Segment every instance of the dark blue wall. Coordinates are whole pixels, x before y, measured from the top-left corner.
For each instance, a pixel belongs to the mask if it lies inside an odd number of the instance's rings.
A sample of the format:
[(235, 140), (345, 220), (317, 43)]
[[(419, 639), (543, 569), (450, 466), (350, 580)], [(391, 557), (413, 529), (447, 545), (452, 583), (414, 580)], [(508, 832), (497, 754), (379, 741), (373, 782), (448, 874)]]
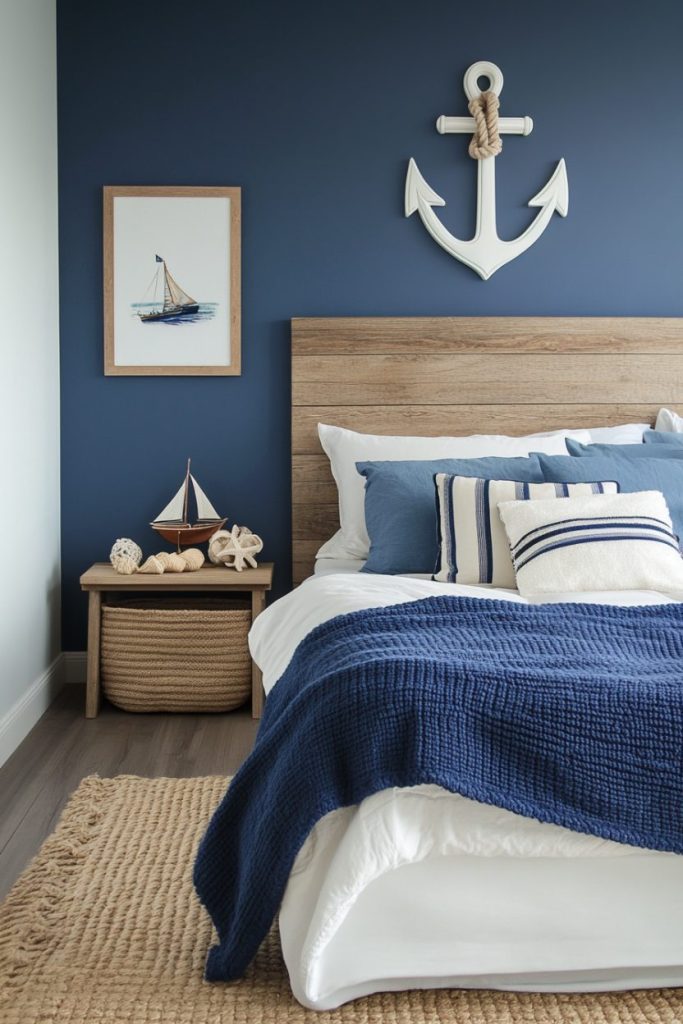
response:
[[(167, 500), (190, 453), (198, 476), (219, 509), (263, 535), (282, 590), (289, 577), (289, 318), (295, 315), (564, 314), (683, 314), (683, 79), (680, 72), (683, 7), (677, 0), (548, 3), (537, 0), (491, 0), (481, 5), (450, 0), (328, 3), (207, 0), (121, 0), (99, 3), (59, 0), (59, 58), (64, 648), (84, 648), (84, 604), (76, 579), (91, 560), (105, 558), (116, 536), (133, 536), (148, 553), (156, 544), (147, 522)], [(101, 192), (102, 184), (222, 184), (243, 186), (243, 376), (236, 378), (104, 378), (102, 365)], [(571, 214), (555, 221), (532, 249), (485, 283), (436, 247), (418, 221), (401, 216), (406, 159), (414, 155), (427, 179), (449, 202), (440, 215), (452, 231), (472, 231), (475, 171), (463, 137), (440, 137), (433, 128), (436, 115), (466, 113), (461, 85), (464, 69), (477, 59), (491, 59), (504, 69), (503, 115), (532, 115), (536, 127), (529, 139), (508, 139), (498, 165), (499, 233), (516, 235), (533, 215), (524, 205), (546, 180), (559, 156), (567, 158)]]

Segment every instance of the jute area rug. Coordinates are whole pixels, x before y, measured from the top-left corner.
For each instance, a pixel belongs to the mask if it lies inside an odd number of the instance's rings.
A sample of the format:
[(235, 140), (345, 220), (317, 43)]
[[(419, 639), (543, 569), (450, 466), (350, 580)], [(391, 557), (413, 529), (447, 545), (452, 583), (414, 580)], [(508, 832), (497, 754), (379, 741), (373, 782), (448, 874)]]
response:
[(218, 778), (148, 780), (130, 777), (108, 779), (86, 778), (70, 801), (57, 828), (0, 908), (0, 1021), (4, 1024), (298, 1024), (442, 1024), (666, 1024), (683, 1021), (683, 994), (677, 990), (569, 996), (440, 990), (376, 995), (321, 1014), (305, 1010), (292, 998), (275, 930), (268, 937), (244, 980), (231, 985), (205, 983), (202, 978), (203, 961), (212, 938), (210, 922), (193, 893), (191, 871), (197, 843), (226, 783)]

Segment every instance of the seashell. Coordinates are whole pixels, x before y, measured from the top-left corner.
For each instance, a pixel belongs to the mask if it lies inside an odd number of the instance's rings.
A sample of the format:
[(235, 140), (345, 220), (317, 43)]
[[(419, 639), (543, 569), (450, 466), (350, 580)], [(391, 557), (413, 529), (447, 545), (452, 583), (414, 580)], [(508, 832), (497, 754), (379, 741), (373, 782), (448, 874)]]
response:
[(218, 530), (212, 536), (209, 541), (208, 552), (210, 561), (214, 564), (222, 564), (221, 554), (223, 550), (229, 542), (231, 537), (230, 531), (224, 530)]
[(190, 571), (195, 571), (203, 566), (205, 559), (204, 554), (198, 548), (191, 548), (181, 552), (180, 556), (186, 564), (186, 569)]
[(135, 573), (138, 567), (134, 558), (126, 554), (117, 554), (110, 557), (111, 564), (117, 573), (125, 575), (131, 575)]
[(158, 557), (151, 554), (144, 563), (144, 564), (139, 567), (137, 571), (141, 573), (150, 574), (162, 574), (164, 571), (164, 567)]
[(166, 572), (182, 572), (187, 568), (187, 564), (180, 554), (173, 553), (168, 556), (165, 567), (164, 568)]
[(156, 554), (156, 558), (162, 566), (162, 571), (167, 570), (171, 556), (170, 552), (163, 551)]
[(138, 544), (129, 538), (118, 538), (115, 542), (111, 549), (110, 556), (110, 562), (114, 567), (114, 559), (123, 556), (128, 557), (133, 560), (136, 567), (141, 564), (143, 556), (142, 551)]

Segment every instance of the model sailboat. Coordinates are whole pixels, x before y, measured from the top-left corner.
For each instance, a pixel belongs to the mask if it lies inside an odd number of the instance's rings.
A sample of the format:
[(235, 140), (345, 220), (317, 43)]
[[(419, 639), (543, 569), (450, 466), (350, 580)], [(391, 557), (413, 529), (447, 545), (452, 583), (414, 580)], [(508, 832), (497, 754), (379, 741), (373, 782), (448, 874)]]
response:
[[(226, 522), (226, 518), (220, 517), (190, 471), (192, 460), (188, 459), (186, 475), (184, 480), (177, 492), (168, 504), (150, 525), (158, 533), (166, 540), (176, 544), (178, 548), (208, 540), (216, 530), (221, 529)], [(197, 509), (197, 522), (192, 525), (189, 521), (189, 500), (190, 484), (193, 488)]]
[[(139, 313), (140, 320), (144, 322), (172, 319), (185, 315), (198, 313), (199, 303), (180, 287), (168, 270), (165, 260), (157, 254), (155, 258), (156, 262), (162, 265), (164, 278), (164, 296), (162, 308), (148, 313)], [(152, 282), (156, 294), (159, 272), (159, 268), (157, 268), (157, 274)]]

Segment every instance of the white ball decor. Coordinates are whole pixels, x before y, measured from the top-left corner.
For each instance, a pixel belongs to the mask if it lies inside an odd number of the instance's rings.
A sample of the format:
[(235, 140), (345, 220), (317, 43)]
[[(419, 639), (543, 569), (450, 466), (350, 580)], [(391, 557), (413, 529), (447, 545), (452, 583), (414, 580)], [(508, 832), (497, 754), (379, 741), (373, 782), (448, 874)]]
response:
[(121, 574), (130, 575), (136, 572), (138, 567), (142, 561), (143, 554), (139, 545), (129, 538), (120, 538), (115, 541), (110, 553), (110, 561), (115, 571)]

